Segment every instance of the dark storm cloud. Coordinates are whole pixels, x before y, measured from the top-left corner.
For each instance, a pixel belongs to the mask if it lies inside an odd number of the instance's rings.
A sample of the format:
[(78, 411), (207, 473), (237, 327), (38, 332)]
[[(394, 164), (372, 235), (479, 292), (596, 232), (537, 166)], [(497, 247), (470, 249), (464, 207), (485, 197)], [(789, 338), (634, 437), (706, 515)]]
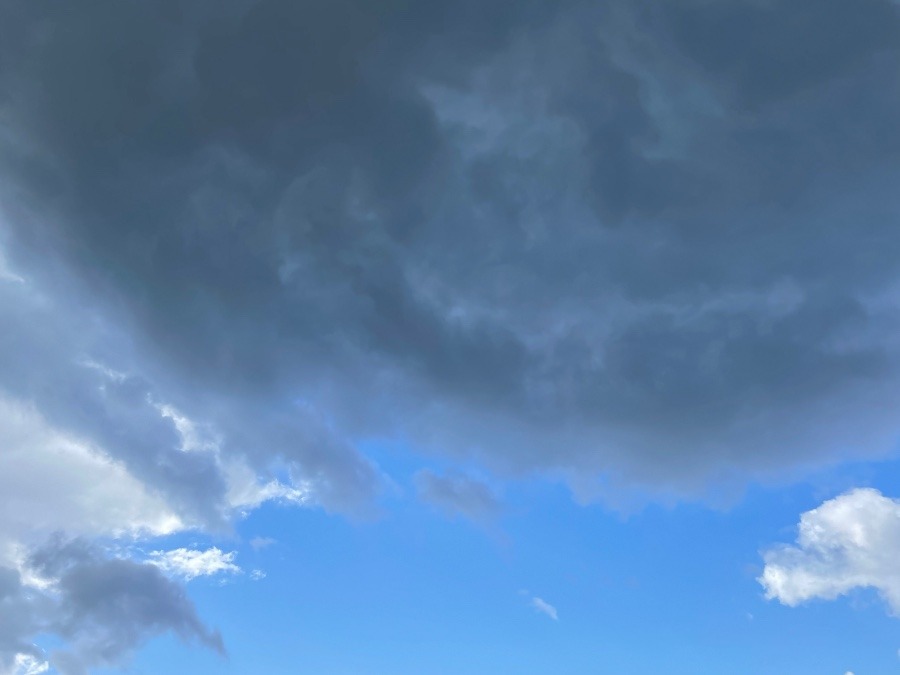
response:
[[(179, 494), (176, 474), (217, 501), (216, 472), (156, 460), (172, 442), (159, 419), (132, 445), (109, 433), (131, 434), (145, 422), (125, 401), (133, 387), (152, 392), (220, 432), (227, 453), (248, 458), (259, 471), (281, 460), (331, 508), (355, 510), (379, 489), (379, 473), (352, 448), (356, 439), (402, 435), (429, 452), (467, 454), (506, 470), (550, 469), (581, 477), (608, 472), (625, 480), (693, 490), (719, 474), (767, 471), (821, 458), (889, 450), (899, 430), (880, 400), (895, 386), (897, 345), (887, 337), (896, 325), (898, 140), (900, 19), (894, 2), (806, 3), (766, 0), (529, 3), (359, 2), (91, 2), (74, 8), (45, 0), (6, 3), (0, 11), (4, 201), (8, 255), (14, 267), (63, 303), (76, 297), (128, 336), (130, 363), (143, 379), (125, 381), (99, 407), (85, 398), (92, 434), (114, 448), (146, 479)], [(63, 425), (76, 425), (75, 392), (62, 387), (54, 400), (38, 397)], [(11, 390), (26, 374), (7, 367), (3, 387)], [(102, 343), (84, 350), (103, 361)]]
[(30, 641), (40, 635), (50, 634), (62, 640), (64, 646), (50, 655), (51, 664), (63, 675), (82, 675), (97, 667), (121, 666), (135, 650), (151, 637), (170, 632), (183, 640), (197, 642), (224, 655), (224, 647), (220, 635), (203, 625), (182, 587), (166, 578), (155, 566), (122, 559), (108, 558), (91, 545), (79, 540), (71, 541), (56, 538), (32, 553), (27, 564), (29, 572), (55, 582), (51, 593), (24, 584), (17, 570), (0, 567), (0, 665), (10, 668), (17, 653), (42, 659), (41, 651)]
[(815, 3), (793, 3), (772, 1), (718, 2), (695, 1), (668, 5), (664, 11), (670, 23), (670, 34), (684, 52), (715, 77), (718, 85), (728, 89), (742, 106), (757, 107), (822, 83), (841, 73), (850, 72), (875, 53), (896, 48), (896, 8), (890, 2), (867, 0), (851, 5), (834, 0)]

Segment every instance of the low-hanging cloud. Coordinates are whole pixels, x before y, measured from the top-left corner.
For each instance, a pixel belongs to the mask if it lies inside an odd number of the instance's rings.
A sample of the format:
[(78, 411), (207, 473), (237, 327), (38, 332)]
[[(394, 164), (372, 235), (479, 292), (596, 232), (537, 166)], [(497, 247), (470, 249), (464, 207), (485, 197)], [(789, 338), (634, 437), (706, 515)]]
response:
[[(248, 458), (260, 473), (281, 462), (327, 509), (364, 512), (382, 484), (379, 471), (353, 448), (358, 439), (401, 435), (425, 452), (474, 457), (503, 472), (555, 471), (589, 494), (590, 476), (694, 495), (722, 476), (760, 476), (813, 461), (886, 452), (899, 430), (880, 400), (897, 383), (896, 293), (895, 159), (897, 7), (886, 0), (808, 7), (734, 0), (718, 3), (561, 3), (542, 9), (506, 2), (491, 10), (474, 3), (382, 4), (234, 0), (175, 11), (164, 3), (94, 4), (65, 19), (41, 4), (11, 3), (2, 9), (4, 120), (2, 159), (6, 287), (30, 280), (45, 297), (95, 316), (80, 351), (129, 375), (85, 416), (73, 416), (72, 399), (84, 396), (65, 352), (46, 381), (41, 412), (114, 445), (140, 426), (154, 447), (127, 457), (134, 468), (200, 518), (215, 519), (224, 489), (214, 466), (172, 452), (167, 463), (136, 464), (178, 441), (165, 421), (152, 420), (133, 397), (151, 394), (216, 430), (225, 452)], [(34, 378), (6, 365), (0, 373), (2, 387)], [(29, 365), (40, 357), (20, 343), (4, 348)]]

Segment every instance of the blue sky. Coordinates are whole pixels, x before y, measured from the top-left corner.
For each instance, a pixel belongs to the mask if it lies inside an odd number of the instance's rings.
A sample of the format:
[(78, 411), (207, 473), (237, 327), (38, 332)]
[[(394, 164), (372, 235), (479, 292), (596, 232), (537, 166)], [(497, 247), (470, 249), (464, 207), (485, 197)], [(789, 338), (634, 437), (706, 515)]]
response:
[(7, 0), (0, 4), (0, 675), (135, 673), (612, 673), (883, 674), (900, 668), (900, 426), (895, 404), (900, 386), (900, 133), (900, 4), (895, 0), (198, 0)]
[[(297, 512), (276, 506), (265, 506), (239, 525), (239, 540), (217, 541), (246, 569), (264, 569), (266, 578), (253, 582), (247, 574), (191, 581), (191, 593), (203, 615), (218, 617), (217, 626), (229, 636), (227, 660), (167, 638), (151, 645), (134, 661), (135, 672), (154, 673), (178, 663), (179, 672), (290, 673), (300, 668), (329, 673), (587, 672), (674, 673), (888, 673), (898, 669), (897, 626), (874, 591), (857, 591), (835, 603), (815, 601), (793, 609), (765, 598), (758, 579), (762, 569), (761, 549), (795, 537), (797, 514), (815, 507), (847, 479), (895, 493), (897, 480), (871, 478), (897, 472), (892, 463), (823, 471), (804, 484), (778, 488), (753, 487), (730, 509), (713, 509), (701, 505), (651, 506), (627, 517), (600, 507), (575, 505), (564, 487), (530, 480), (505, 492), (504, 514), (487, 526), (447, 517), (402, 499), (392, 502), (389, 515), (374, 523), (356, 524), (315, 512)], [(533, 607), (538, 596), (558, 610), (556, 621)], [(263, 535), (272, 540), (256, 551), (249, 541)], [(173, 539), (172, 546), (191, 543)]]

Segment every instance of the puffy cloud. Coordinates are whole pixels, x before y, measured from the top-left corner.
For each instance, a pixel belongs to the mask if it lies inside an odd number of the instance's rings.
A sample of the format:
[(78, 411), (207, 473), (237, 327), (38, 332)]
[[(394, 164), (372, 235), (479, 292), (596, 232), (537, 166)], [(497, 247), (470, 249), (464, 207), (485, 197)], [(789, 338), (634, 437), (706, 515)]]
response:
[(107, 557), (85, 541), (56, 539), (33, 551), (26, 562), (29, 573), (39, 576), (48, 583), (42, 588), (25, 583), (18, 570), (6, 567), (0, 568), (0, 654), (0, 668), (41, 673), (45, 660), (41, 652), (31, 641), (39, 634), (50, 634), (60, 639), (63, 646), (49, 655), (49, 661), (61, 675), (85, 675), (91, 668), (123, 665), (134, 650), (151, 637), (169, 632), (184, 640), (196, 642), (221, 653), (225, 651), (220, 635), (203, 624), (181, 586), (171, 581), (154, 565)]
[(236, 574), (242, 571), (233, 561), (236, 556), (236, 552), (224, 553), (215, 546), (204, 551), (182, 548), (166, 551), (154, 551), (150, 553), (150, 562), (166, 573), (183, 578), (188, 581), (200, 576), (210, 576), (222, 573)]
[(893, 614), (900, 615), (900, 574), (896, 562), (900, 556), (900, 500), (888, 498), (875, 489), (862, 488), (849, 491), (801, 515), (796, 544), (776, 547), (764, 552), (765, 568), (759, 580), (765, 589), (767, 597), (791, 606), (813, 599), (832, 600), (855, 589), (876, 589), (884, 599)]
[(487, 484), (475, 478), (461, 474), (439, 475), (429, 470), (420, 470), (413, 479), (420, 499), (437, 507), (449, 515), (460, 514), (474, 520), (482, 520), (496, 515), (501, 509), (498, 499)]

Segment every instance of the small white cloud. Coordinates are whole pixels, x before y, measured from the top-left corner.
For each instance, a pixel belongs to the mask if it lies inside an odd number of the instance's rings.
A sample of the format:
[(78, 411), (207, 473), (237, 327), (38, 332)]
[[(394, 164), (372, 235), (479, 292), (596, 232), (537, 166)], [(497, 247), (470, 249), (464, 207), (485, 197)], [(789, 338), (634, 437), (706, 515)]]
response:
[(531, 601), (532, 606), (538, 611), (549, 617), (555, 621), (558, 621), (558, 616), (557, 609), (540, 597), (534, 596)]
[(180, 577), (186, 580), (191, 580), (200, 576), (210, 576), (220, 573), (239, 574), (242, 570), (233, 562), (236, 552), (225, 553), (214, 547), (204, 551), (182, 548), (166, 551), (153, 551), (150, 555), (150, 562), (168, 574)]
[(38, 675), (45, 673), (49, 670), (49, 663), (39, 659), (29, 654), (16, 654), (14, 662), (12, 675)]
[(831, 600), (859, 588), (875, 588), (887, 603), (893, 614), (900, 615), (900, 567), (896, 564), (900, 557), (900, 500), (887, 498), (875, 489), (865, 488), (851, 490), (801, 515), (796, 545), (775, 547), (763, 552), (765, 568), (758, 580), (765, 589), (766, 597), (793, 606), (814, 598)]
[(227, 482), (227, 499), (230, 506), (240, 512), (246, 512), (257, 508), (266, 502), (271, 501), (301, 505), (308, 505), (312, 503), (312, 490), (307, 485), (296, 485), (290, 486), (275, 480), (262, 483), (254, 471), (244, 461), (233, 461), (221, 466)]
[(262, 580), (266, 577), (266, 573), (262, 570), (258, 569), (251, 570), (250, 576), (251, 580), (256, 581)]
[(249, 545), (256, 551), (258, 551), (273, 545), (276, 543), (275, 539), (268, 537), (254, 537), (249, 541)]

